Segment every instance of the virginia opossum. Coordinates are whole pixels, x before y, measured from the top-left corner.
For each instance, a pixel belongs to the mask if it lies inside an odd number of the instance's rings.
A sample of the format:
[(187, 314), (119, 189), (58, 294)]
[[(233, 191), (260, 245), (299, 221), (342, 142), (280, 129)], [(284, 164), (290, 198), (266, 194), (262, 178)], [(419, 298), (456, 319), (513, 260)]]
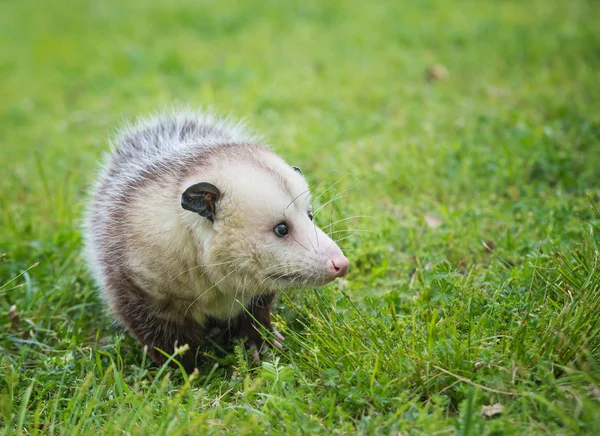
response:
[[(156, 348), (172, 354), (176, 345), (189, 344), (194, 351), (215, 327), (225, 329), (233, 337), (246, 337), (248, 346), (260, 347), (262, 341), (256, 321), (283, 340), (271, 325), (271, 303), (278, 290), (320, 286), (346, 274), (350, 263), (335, 242), (313, 223), (311, 208), (311, 192), (299, 168), (290, 166), (240, 124), (202, 112), (176, 111), (141, 120), (122, 130), (115, 141), (96, 182), (86, 213), (84, 232), (86, 258), (110, 311), (147, 350), (149, 357), (159, 366), (167, 360)], [(185, 369), (191, 372), (197, 361), (193, 350), (179, 357)]]

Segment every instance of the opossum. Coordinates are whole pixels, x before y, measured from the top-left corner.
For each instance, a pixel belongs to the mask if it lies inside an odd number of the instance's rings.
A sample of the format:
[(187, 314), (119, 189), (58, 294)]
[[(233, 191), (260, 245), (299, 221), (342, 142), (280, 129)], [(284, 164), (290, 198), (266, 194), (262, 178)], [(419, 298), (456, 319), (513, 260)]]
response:
[(299, 168), (288, 164), (257, 137), (248, 133), (242, 124), (201, 111), (175, 111), (140, 120), (122, 130), (114, 141), (92, 191), (85, 216), (84, 235), (85, 255), (102, 295), (114, 317), (146, 348), (149, 357), (159, 366), (167, 361), (159, 349), (171, 355), (176, 347), (188, 343), (193, 350), (177, 358), (188, 372), (197, 364), (195, 349), (203, 343), (215, 328), (224, 328), (232, 337), (245, 337), (247, 346), (258, 348), (263, 344), (259, 324), (274, 334), (276, 347), (284, 339), (271, 325), (271, 302), (279, 290), (322, 286), (347, 273), (350, 264), (336, 243), (313, 223), (310, 189)]

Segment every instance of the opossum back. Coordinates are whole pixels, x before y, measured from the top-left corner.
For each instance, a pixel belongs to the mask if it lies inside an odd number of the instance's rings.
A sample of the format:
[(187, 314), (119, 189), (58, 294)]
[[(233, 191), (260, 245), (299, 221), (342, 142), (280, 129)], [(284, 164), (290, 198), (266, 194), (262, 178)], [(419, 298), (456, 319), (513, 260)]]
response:
[(120, 131), (113, 143), (112, 157), (114, 163), (120, 165), (130, 163), (137, 166), (141, 163), (148, 163), (163, 156), (167, 156), (196, 154), (213, 147), (230, 143), (259, 142), (261, 138), (247, 132), (243, 123), (216, 116), (209, 112), (182, 110), (177, 110), (170, 113), (164, 113), (140, 119)]

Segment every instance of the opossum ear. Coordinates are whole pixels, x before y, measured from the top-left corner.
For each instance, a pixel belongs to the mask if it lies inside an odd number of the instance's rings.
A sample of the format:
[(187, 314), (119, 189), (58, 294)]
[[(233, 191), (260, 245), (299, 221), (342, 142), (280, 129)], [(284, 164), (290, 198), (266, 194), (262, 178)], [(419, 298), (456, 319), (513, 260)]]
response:
[(300, 174), (302, 174), (302, 172), (300, 168), (296, 166), (292, 166), (293, 169)]
[(203, 183), (194, 184), (187, 188), (181, 197), (181, 205), (183, 209), (197, 213), (212, 222), (214, 222), (216, 203), (220, 196), (220, 190), (211, 184), (203, 182)]

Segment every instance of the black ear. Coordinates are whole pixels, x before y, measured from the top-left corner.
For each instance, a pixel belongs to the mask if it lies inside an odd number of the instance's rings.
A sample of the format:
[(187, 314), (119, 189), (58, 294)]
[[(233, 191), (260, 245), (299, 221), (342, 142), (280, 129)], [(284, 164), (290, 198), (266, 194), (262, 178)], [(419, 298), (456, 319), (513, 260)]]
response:
[(302, 174), (302, 172), (300, 168), (296, 166), (292, 166), (293, 169), (299, 173)]
[(181, 197), (181, 205), (183, 209), (197, 213), (212, 222), (214, 222), (216, 203), (220, 196), (220, 191), (212, 184), (203, 182), (204, 183), (195, 184), (187, 188)]

